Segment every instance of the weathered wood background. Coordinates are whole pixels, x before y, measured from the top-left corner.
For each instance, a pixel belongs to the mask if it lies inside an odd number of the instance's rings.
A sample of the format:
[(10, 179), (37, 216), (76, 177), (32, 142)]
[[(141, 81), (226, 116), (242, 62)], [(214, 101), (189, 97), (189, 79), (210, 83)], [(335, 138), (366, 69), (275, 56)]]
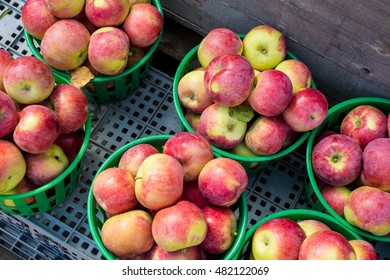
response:
[[(224, 1), (206, 0), (161, 0), (162, 5), (167, 19), (187, 28), (202, 37), (214, 28), (221, 27), (229, 28), (238, 33), (246, 33), (256, 25), (265, 24), (270, 25), (278, 29), (286, 36), (288, 48), (308, 65), (317, 84), (318, 88), (335, 101), (340, 101), (360, 96), (378, 96), (390, 98), (390, 1), (370, 0), (294, 0), (275, 0), (271, 1), (261, 0), (228, 0)], [(181, 32), (179, 38), (183, 45), (196, 44), (200, 38), (192, 39), (189, 32)], [(179, 59), (181, 55), (174, 43), (165, 41), (169, 45), (168, 49)]]

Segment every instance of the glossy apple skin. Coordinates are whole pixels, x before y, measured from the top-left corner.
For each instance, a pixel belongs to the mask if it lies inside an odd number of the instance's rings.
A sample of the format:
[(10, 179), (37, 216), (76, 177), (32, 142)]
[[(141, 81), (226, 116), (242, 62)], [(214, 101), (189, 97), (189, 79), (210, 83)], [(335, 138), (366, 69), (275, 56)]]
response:
[(319, 179), (327, 184), (334, 186), (347, 185), (355, 180), (359, 176), (362, 169), (362, 151), (358, 143), (348, 136), (341, 134), (332, 134), (322, 139), (313, 147), (312, 154), (312, 165), (313, 171)]
[(369, 242), (365, 240), (361, 240), (355, 239), (353, 240), (349, 240), (349, 242), (354, 249), (357, 259), (358, 260), (377, 260), (378, 258), (378, 253), (373, 245)]
[(299, 254), (299, 260), (356, 260), (356, 255), (353, 248), (345, 237), (336, 231), (330, 230), (316, 232), (308, 236), (303, 242), (300, 249)]
[(252, 238), (252, 246), (251, 251), (255, 260), (294, 260), (298, 259), (300, 247), (306, 237), (304, 231), (296, 222), (286, 218), (275, 218), (261, 224), (256, 230)]
[(320, 91), (316, 89), (310, 88), (302, 88), (295, 93), (292, 98), (289, 104), (283, 112), (282, 115), (284, 119), (289, 126), (296, 131), (300, 132), (304, 132), (309, 131), (319, 126), (324, 120), (327, 114), (328, 110), (328, 103), (327, 99), (324, 94)]
[(6, 192), (11, 190), (15, 188), (24, 177), (26, 172), (26, 163), (23, 155), (16, 145), (9, 141), (0, 139), (0, 193)]
[(19, 114), (19, 121), (14, 130), (13, 135), (14, 141), (19, 148), (27, 153), (36, 154), (44, 153), (46, 151), (51, 147), (60, 133), (60, 126), (57, 115), (52, 110), (45, 106), (32, 104), (25, 107)]
[(345, 203), (344, 212), (345, 219), (352, 225), (378, 236), (383, 236), (390, 233), (390, 193), (377, 188), (366, 186), (362, 186), (353, 190)]
[(190, 181), (197, 180), (200, 172), (206, 164), (208, 162), (214, 158), (214, 154), (210, 144), (204, 136), (191, 132), (178, 132), (169, 138), (164, 145), (163, 149), (163, 153), (171, 156), (175, 158), (182, 164), (184, 171), (184, 181)]
[(65, 133), (61, 133), (56, 139), (54, 143), (61, 147), (68, 159), (70, 163), (75, 159), (79, 152), (84, 141), (84, 135), (85, 137), (84, 131), (81, 129), (74, 132), (63, 134)]
[(363, 184), (378, 188), (385, 191), (390, 192), (390, 160), (388, 156), (386, 156), (390, 154), (390, 138), (378, 138), (371, 141), (365, 148), (362, 155), (363, 161), (363, 167), (361, 175), (361, 180)]
[(134, 208), (137, 203), (137, 200), (135, 194), (135, 182), (133, 176), (123, 169), (116, 167), (112, 167), (104, 170), (96, 176), (92, 186), (93, 189), (93, 193), (97, 203), (103, 208), (103, 210), (113, 215), (126, 212)]
[(185, 181), (184, 183), (182, 200), (187, 200), (193, 203), (202, 209), (207, 206), (210, 205), (209, 201), (207, 200), (201, 192), (199, 188), (198, 181), (196, 180), (194, 181)]
[(90, 34), (87, 28), (81, 23), (73, 19), (61, 19), (49, 27), (43, 36), (40, 47), (42, 56), (49, 65), (59, 70), (66, 71), (74, 70), (83, 64), (87, 58), (88, 52), (88, 47), (90, 39)]
[(57, 21), (60, 20), (56, 16), (51, 13), (46, 4), (45, 0), (29, 0), (24, 3), (21, 13), (21, 18), (23, 25), (24, 29), (32, 36), (38, 39), (42, 39), (44, 34), (49, 27)]
[(203, 168), (199, 175), (198, 182), (199, 188), (201, 192), (211, 204), (218, 206), (230, 206), (237, 202), (240, 196), (245, 190), (248, 184), (248, 176), (241, 164), (234, 160), (229, 158), (215, 158), (207, 163)]
[(279, 115), (283, 112), (290, 102), (292, 98), (292, 84), (289, 78), (286, 74), (281, 71), (277, 70), (265, 70), (256, 76), (256, 84), (254, 88), (251, 92), (248, 98), (249, 104), (255, 111), (261, 115), (268, 116), (275, 116)]
[(322, 222), (314, 219), (305, 219), (297, 222), (301, 227), (304, 231), (306, 236), (308, 236), (315, 232), (325, 230), (331, 230), (329, 226)]
[(54, 143), (48, 150), (42, 153), (38, 154), (26, 154), (25, 156), (27, 169), (26, 174), (27, 178), (35, 185), (42, 186), (50, 182), (59, 176), (69, 165), (68, 159), (65, 154), (59, 146)]
[(14, 102), (6, 93), (0, 90), (0, 138), (1, 138), (12, 133), (19, 120), (18, 112)]
[(14, 59), (11, 53), (5, 50), (1, 49), (0, 50), (0, 91), (5, 91), (4, 85), (3, 82), (3, 78), (4, 72), (7, 67)]
[(204, 259), (201, 250), (198, 246), (189, 247), (175, 251), (170, 252), (163, 249), (159, 246), (156, 243), (151, 250), (147, 253), (146, 258), (148, 260), (200, 260)]
[(287, 135), (285, 127), (285, 123), (283, 119), (279, 116), (270, 117), (264, 116), (259, 116), (255, 122), (251, 126), (248, 130), (245, 136), (245, 143), (255, 154), (260, 155), (271, 155), (276, 153), (281, 150)]
[(329, 205), (339, 216), (344, 217), (344, 207), (345, 203), (349, 196), (351, 192), (346, 186), (335, 186), (325, 185), (320, 191), (322, 195), (325, 200)]
[(98, 27), (117, 26), (121, 25), (125, 20), (129, 13), (130, 9), (130, 4), (128, 0), (85, 0), (85, 13), (87, 17), (91, 23)]
[[(88, 50), (88, 61), (96, 71), (105, 75), (116, 75), (123, 72), (127, 65), (130, 42), (128, 37), (122, 29), (115, 27), (102, 27), (97, 30), (91, 35)], [(110, 42), (110, 44), (106, 44), (106, 42)]]
[(232, 54), (241, 54), (243, 50), (243, 44), (241, 39), (236, 33), (229, 29), (225, 28), (215, 28), (208, 33), (202, 40), (197, 51), (197, 56), (200, 63), (203, 67), (207, 67), (210, 62), (217, 56), (223, 54), (231, 53)]
[(102, 227), (101, 236), (104, 246), (116, 256), (122, 259), (133, 258), (148, 252), (153, 246), (155, 242), (154, 242), (152, 234), (152, 217), (146, 212), (142, 210), (131, 210), (108, 218), (104, 223)]
[(221, 254), (227, 252), (232, 246), (237, 235), (237, 220), (235, 216), (233, 211), (228, 207), (221, 207), (210, 205), (202, 208), (202, 210), (207, 222), (207, 228), (208, 228), (206, 237), (203, 242), (199, 245), (204, 251), (210, 254)]
[(170, 252), (198, 245), (205, 239), (207, 232), (207, 224), (206, 219), (201, 209), (193, 203), (188, 201), (183, 200), (171, 206), (165, 208), (158, 211), (153, 220), (152, 229), (153, 238), (158, 245), (165, 250)]
[(3, 76), (3, 82), (6, 93), (15, 101), (22, 104), (31, 104), (38, 103), (46, 99), (51, 93), (54, 87), (54, 74), (47, 64), (37, 58), (30, 56), (21, 56), (12, 61), (5, 70)]
[(158, 38), (163, 28), (164, 22), (163, 16), (156, 7), (151, 4), (145, 3), (141, 3), (133, 6), (130, 11), (122, 26), (122, 28), (126, 33), (129, 37), (131, 44), (137, 47), (147, 47), (152, 45)]
[(138, 201), (145, 207), (152, 210), (158, 210), (172, 205), (177, 202), (182, 195), (184, 178), (184, 169), (178, 160), (171, 156), (163, 153), (157, 153), (149, 156), (143, 161), (138, 170), (135, 180), (135, 193)]
[(48, 8), (51, 13), (55, 16), (59, 18), (72, 18), (78, 15), (82, 10), (84, 8), (85, 0), (45, 0)]
[(310, 70), (306, 64), (301, 61), (293, 59), (286, 59), (277, 65), (275, 69), (281, 71), (287, 75), (290, 79), (292, 84), (292, 92), (294, 93), (298, 91), (299, 89), (303, 88), (307, 88), (311, 87), (312, 80), (312, 76)]
[(136, 145), (129, 148), (129, 149), (124, 152), (119, 161), (118, 166), (118, 167), (123, 169), (129, 172), (134, 177), (136, 177), (139, 167), (144, 160), (150, 155), (159, 153), (159, 151), (153, 146), (149, 144), (145, 143), (141, 143), (141, 144)]
[(254, 72), (250, 63), (243, 56), (236, 54), (223, 54), (214, 58), (205, 69), (204, 78), (205, 89), (207, 93), (215, 103), (221, 106), (234, 107), (244, 102), (248, 97), (251, 92), (254, 79)]
[(342, 121), (340, 128), (341, 133), (349, 136), (358, 142), (358, 143), (363, 150), (369, 142), (375, 139), (380, 138), (384, 138), (388, 136), (387, 127), (387, 118), (385, 114), (380, 110), (373, 106), (367, 105), (361, 105), (353, 109), (346, 115)]

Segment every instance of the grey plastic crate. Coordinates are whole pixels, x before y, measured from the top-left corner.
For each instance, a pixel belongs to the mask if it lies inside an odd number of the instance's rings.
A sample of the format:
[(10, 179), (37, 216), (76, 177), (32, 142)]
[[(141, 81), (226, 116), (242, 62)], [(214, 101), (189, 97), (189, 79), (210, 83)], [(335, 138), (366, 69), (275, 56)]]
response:
[[(86, 213), (88, 192), (93, 179), (102, 163), (118, 148), (133, 140), (144, 136), (160, 134), (173, 134), (181, 130), (180, 122), (174, 108), (172, 96), (172, 84), (173, 78), (153, 67), (138, 89), (133, 95), (120, 102), (106, 105), (91, 105), (93, 116), (91, 139), (87, 150), (83, 167), (78, 185), (70, 197), (63, 203), (49, 212), (29, 217), (16, 216), (0, 212), (0, 247), (10, 251), (24, 259), (102, 259), (102, 255), (95, 244), (90, 233)], [(250, 176), (250, 184), (246, 191), (249, 213), (248, 228), (261, 219), (272, 213), (285, 209), (300, 208), (308, 208), (304, 196), (304, 184), (306, 173), (304, 156), (297, 151), (273, 162), (268, 167), (258, 174)], [(20, 11), (25, 1), (0, 1), (0, 15), (9, 8), (10, 12), (0, 21), (0, 47), (9, 51), (16, 57), (23, 55), (31, 55), (23, 35), (23, 29), (20, 19)], [(378, 242), (375, 246), (380, 254), (380, 259), (390, 259), (390, 244)]]

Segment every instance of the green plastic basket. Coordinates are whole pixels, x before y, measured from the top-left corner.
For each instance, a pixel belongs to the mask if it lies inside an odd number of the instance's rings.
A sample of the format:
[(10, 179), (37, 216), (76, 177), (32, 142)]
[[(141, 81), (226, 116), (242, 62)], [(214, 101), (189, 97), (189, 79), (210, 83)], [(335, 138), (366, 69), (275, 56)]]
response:
[[(74, 159), (64, 171), (54, 180), (36, 189), (21, 194), (9, 195), (0, 195), (0, 211), (21, 216), (30, 216), (46, 212), (56, 207), (67, 199), (71, 194), (79, 182), (79, 175), (81, 171), (84, 158), (90, 138), (91, 128), (91, 117), (89, 113), (87, 120), (84, 126), (84, 140), (78, 153)], [(56, 77), (56, 83), (66, 83), (66, 81), (60, 77)], [(28, 203), (24, 200), (31, 197), (35, 199), (33, 203)], [(14, 205), (10, 205), (11, 200)]]
[[(83, 87), (82, 89), (88, 98), (89, 102), (101, 104), (117, 102), (126, 98), (138, 89), (142, 81), (151, 68), (153, 59), (162, 36), (163, 31), (161, 31), (159, 36), (142, 59), (136, 64), (117, 75), (96, 77), (91, 80), (90, 83)], [(39, 49), (40, 41), (32, 36), (24, 29), (24, 34), (29, 48), (32, 52), (34, 56), (44, 61)], [(63, 77), (70, 82), (71, 74), (68, 72), (59, 70), (51, 67), (55, 76)], [(163, 16), (163, 10), (159, 0), (152, 0), (151, 2), (160, 12)]]
[[(216, 147), (212, 145), (212, 148), (217, 157), (224, 157), (233, 159), (241, 163), (249, 175), (250, 174), (256, 173), (268, 166), (271, 161), (286, 155), (298, 148), (309, 136), (311, 132), (304, 132), (293, 144), (272, 155), (250, 157), (237, 155)], [(198, 45), (186, 54), (179, 65), (174, 77), (173, 84), (173, 96), (175, 108), (181, 123), (183, 131), (187, 131), (194, 132), (194, 130), (185, 118), (185, 109), (182, 105), (178, 96), (178, 85), (181, 78), (189, 72), (199, 67), (199, 63), (197, 57)], [(287, 51), (286, 59), (292, 59), (299, 60), (296, 56), (289, 51)], [(311, 88), (317, 88), (313, 79), (312, 79)], [(244, 38), (245, 34), (237, 34), (241, 39)]]
[[(92, 188), (90, 188), (87, 205), (87, 216), (92, 236), (98, 248), (105, 258), (109, 260), (115, 260), (118, 258), (105, 248), (100, 234), (103, 224), (107, 218), (104, 212), (98, 204), (97, 204), (93, 194)], [(111, 155), (103, 164), (99, 169), (97, 173), (98, 174), (104, 170), (111, 167), (117, 167), (121, 156), (130, 148), (142, 143), (146, 143), (154, 146), (161, 152), (166, 141), (169, 139), (170, 135), (156, 135), (154, 136), (149, 136), (135, 140), (123, 146)], [(231, 207), (234, 212), (238, 208), (239, 217), (238, 218), (238, 225), (237, 236), (231, 248), (225, 253), (221, 255), (221, 259), (228, 260), (232, 259), (237, 253), (237, 251), (240, 247), (245, 235), (248, 218), (248, 208), (245, 193), (243, 193), (237, 203)]]
[[(390, 242), (390, 236), (377, 236), (353, 226), (335, 212), (326, 201), (322, 195), (316, 182), (316, 178), (312, 168), (312, 149), (313, 149), (316, 136), (325, 131), (332, 130), (339, 132), (340, 124), (347, 113), (356, 107), (362, 105), (371, 105), (383, 111), (387, 115), (390, 111), (390, 100), (388, 99), (377, 97), (360, 97), (344, 101), (336, 105), (329, 109), (327, 116), (322, 124), (312, 131), (308, 139), (306, 154), (306, 162), (308, 175), (308, 179), (305, 185), (305, 195), (307, 201), (312, 208), (321, 211), (326, 211), (330, 214), (343, 226), (365, 238), (372, 240)], [(313, 194), (319, 199), (315, 202), (313, 200)]]
[(240, 259), (249, 260), (250, 258), (252, 243), (252, 239), (255, 232), (259, 226), (268, 221), (277, 218), (286, 218), (294, 221), (298, 221), (307, 219), (311, 219), (316, 220), (322, 222), (328, 226), (333, 230), (341, 234), (349, 240), (357, 239), (361, 240), (362, 238), (356, 233), (340, 224), (335, 218), (330, 215), (315, 210), (307, 209), (289, 209), (276, 212), (258, 221), (251, 227), (247, 231), (245, 235), (244, 240), (236, 255), (233, 259)]

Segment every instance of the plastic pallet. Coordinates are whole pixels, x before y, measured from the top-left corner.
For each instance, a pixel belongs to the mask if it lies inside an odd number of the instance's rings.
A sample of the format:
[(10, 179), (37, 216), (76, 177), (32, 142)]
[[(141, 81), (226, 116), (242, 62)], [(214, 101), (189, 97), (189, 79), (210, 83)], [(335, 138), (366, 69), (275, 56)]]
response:
[[(49, 212), (29, 217), (16, 216), (0, 212), (0, 246), (14, 253), (22, 259), (103, 259), (102, 255), (96, 246), (91, 236), (86, 215), (86, 203), (90, 186), (97, 171), (102, 164), (116, 149), (137, 138), (149, 135), (164, 134), (173, 134), (181, 130), (181, 125), (175, 111), (172, 96), (172, 84), (173, 78), (152, 67), (150, 74), (144, 79), (139, 89), (131, 96), (121, 102), (105, 105), (90, 105), (93, 112), (92, 132), (78, 186), (67, 200), (56, 208)], [(301, 208), (308, 208), (303, 195), (306, 170), (304, 156), (298, 151), (272, 162), (267, 168), (255, 175), (250, 175), (250, 183), (246, 191), (248, 202), (249, 215), (248, 228), (262, 218), (270, 214), (284, 209)], [(23, 55), (31, 55), (24, 38), (20, 17), (20, 11), (25, 1), (0, 1), (0, 15), (9, 8), (10, 12), (0, 20), (0, 47), (9, 51), (16, 57)], [(390, 244), (382, 243), (374, 244), (380, 255), (380, 259), (390, 259)]]

